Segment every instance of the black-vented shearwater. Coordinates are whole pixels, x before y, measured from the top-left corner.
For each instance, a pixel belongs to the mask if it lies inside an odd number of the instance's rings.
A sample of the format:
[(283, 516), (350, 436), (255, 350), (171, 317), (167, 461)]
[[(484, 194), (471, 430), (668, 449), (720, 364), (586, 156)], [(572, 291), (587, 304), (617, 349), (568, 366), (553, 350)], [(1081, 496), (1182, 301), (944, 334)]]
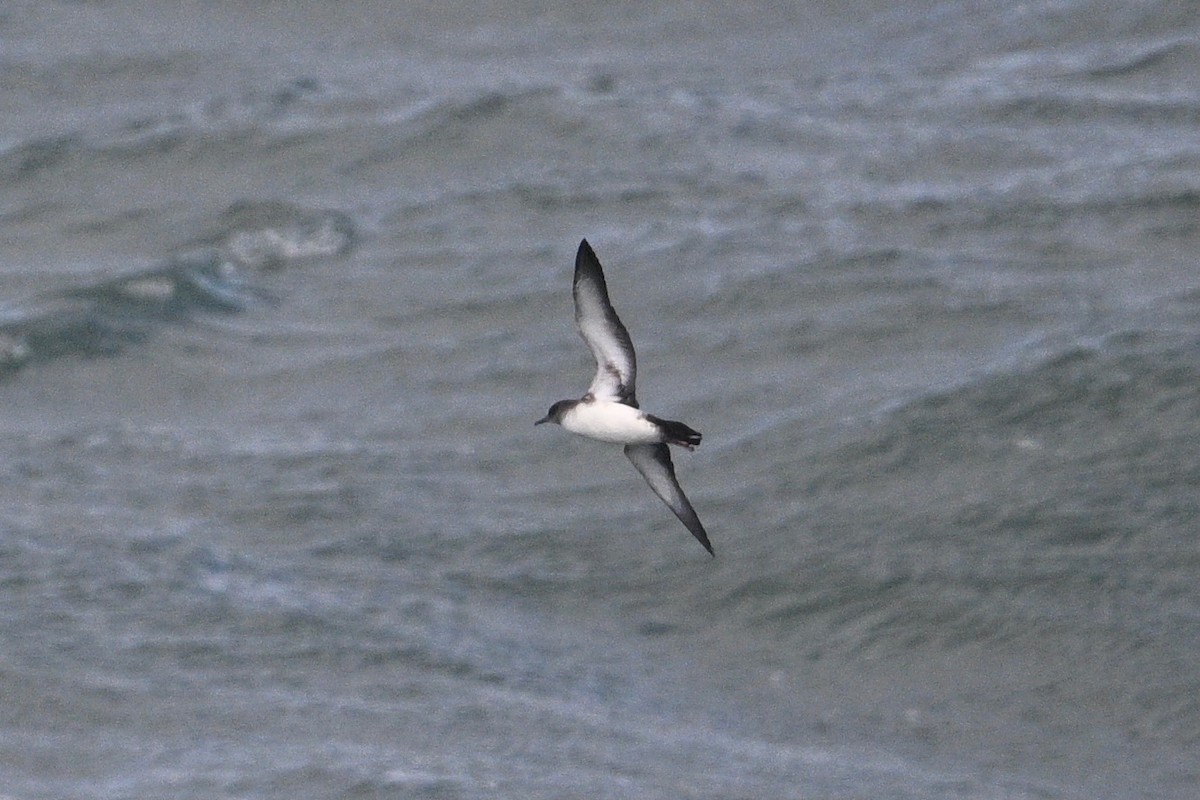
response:
[(581, 335), (597, 362), (597, 371), (586, 394), (579, 399), (560, 400), (551, 406), (546, 416), (534, 424), (554, 422), (573, 433), (603, 441), (623, 444), (625, 454), (657, 494), (710, 554), (715, 554), (702, 524), (676, 478), (668, 446), (672, 444), (691, 450), (701, 443), (701, 434), (684, 423), (655, 417), (640, 410), (635, 394), (636, 360), (634, 348), (627, 330), (617, 315), (610, 301), (602, 268), (591, 247), (585, 238), (580, 244), (576, 258), (573, 286), (576, 323)]

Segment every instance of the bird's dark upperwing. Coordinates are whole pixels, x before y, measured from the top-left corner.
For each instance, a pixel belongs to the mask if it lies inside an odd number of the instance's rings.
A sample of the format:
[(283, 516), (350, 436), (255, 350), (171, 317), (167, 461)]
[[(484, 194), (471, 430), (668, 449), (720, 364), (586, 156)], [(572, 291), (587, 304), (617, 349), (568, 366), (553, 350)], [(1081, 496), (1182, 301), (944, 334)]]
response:
[(626, 445), (624, 449), (625, 454), (642, 475), (656, 494), (664, 501), (698, 541), (702, 544), (711, 555), (715, 554), (705, 530), (692, 506), (680, 487), (676, 478), (667, 443)]
[(636, 407), (636, 358), (633, 345), (629, 335), (610, 302), (605, 279), (600, 263), (585, 238), (578, 248), (574, 274), (573, 289), (576, 322), (581, 335), (597, 362), (597, 371), (588, 391), (596, 398), (614, 400)]

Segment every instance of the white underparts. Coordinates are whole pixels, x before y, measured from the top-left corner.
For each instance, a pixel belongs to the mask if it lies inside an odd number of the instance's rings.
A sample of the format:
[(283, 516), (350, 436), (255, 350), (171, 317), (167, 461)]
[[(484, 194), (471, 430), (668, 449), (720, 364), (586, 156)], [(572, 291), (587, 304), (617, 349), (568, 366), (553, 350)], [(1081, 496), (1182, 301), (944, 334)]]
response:
[(658, 426), (646, 419), (641, 411), (625, 404), (598, 400), (580, 402), (569, 410), (562, 418), (562, 427), (573, 433), (603, 441), (624, 444), (645, 444), (661, 442), (663, 438)]

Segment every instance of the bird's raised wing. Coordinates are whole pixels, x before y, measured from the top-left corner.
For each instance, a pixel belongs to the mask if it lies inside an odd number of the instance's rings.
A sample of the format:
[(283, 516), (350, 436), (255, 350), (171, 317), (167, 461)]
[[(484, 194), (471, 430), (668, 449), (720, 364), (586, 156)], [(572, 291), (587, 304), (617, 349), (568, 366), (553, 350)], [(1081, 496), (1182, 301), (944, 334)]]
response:
[(581, 335), (597, 362), (597, 371), (588, 392), (598, 399), (613, 400), (637, 407), (635, 394), (636, 358), (632, 342), (627, 331), (611, 305), (602, 268), (591, 246), (583, 239), (578, 249), (574, 274), (573, 289), (576, 322)]

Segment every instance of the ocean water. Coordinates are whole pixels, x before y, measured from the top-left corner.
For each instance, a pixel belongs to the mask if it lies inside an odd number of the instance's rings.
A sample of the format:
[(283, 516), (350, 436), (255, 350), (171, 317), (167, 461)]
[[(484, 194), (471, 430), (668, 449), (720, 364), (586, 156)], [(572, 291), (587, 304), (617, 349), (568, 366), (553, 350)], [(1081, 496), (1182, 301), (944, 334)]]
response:
[[(4, 3), (0, 22), (0, 798), (763, 798), (844, 799), (1195, 798), (1200, 776), (1200, 12), (1190, 2), (622, 3), (184, 3), (115, 2)], [(642, 405), (703, 431), (704, 446), (674, 462), (718, 552), (711, 560), (614, 448), (532, 425), (553, 401), (582, 393), (594, 368), (572, 325), (572, 255), (586, 236), (605, 265), (612, 298), (638, 346)]]

